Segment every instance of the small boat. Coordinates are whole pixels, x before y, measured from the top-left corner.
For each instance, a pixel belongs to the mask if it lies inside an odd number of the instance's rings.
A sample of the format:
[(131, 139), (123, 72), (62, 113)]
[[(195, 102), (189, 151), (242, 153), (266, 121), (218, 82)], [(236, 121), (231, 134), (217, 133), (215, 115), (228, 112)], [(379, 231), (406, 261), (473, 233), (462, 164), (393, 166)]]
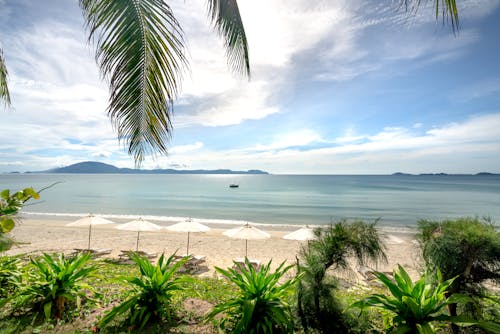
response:
[(240, 186), (237, 184), (230, 184), (229, 187), (232, 188), (237, 188)]

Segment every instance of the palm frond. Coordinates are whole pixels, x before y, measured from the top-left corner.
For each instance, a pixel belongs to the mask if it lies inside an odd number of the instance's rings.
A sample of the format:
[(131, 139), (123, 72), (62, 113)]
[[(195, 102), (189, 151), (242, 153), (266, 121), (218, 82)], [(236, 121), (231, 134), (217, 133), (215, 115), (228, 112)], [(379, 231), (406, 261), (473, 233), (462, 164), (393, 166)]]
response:
[(248, 45), (243, 23), (241, 18), (237, 2), (236, 0), (208, 0), (208, 10), (210, 18), (215, 28), (224, 39), (228, 61), (229, 66), (236, 72), (250, 77), (250, 65)]
[[(440, 15), (444, 24), (449, 22), (451, 26), (454, 33), (456, 33), (459, 29), (459, 13), (457, 5), (456, 0), (433, 0), (436, 20), (439, 20)], [(421, 5), (422, 0), (402, 0), (402, 3), (405, 7), (407, 11), (415, 13)]]
[(167, 155), (167, 144), (172, 134), (172, 123), (173, 101), (178, 94), (182, 73), (187, 63), (184, 52), (183, 32), (170, 7), (162, 0), (79, 0), (89, 32), (89, 41), (96, 41), (96, 60), (104, 77), (110, 80), (110, 98), (108, 113), (121, 141), (127, 145), (129, 154), (133, 154), (137, 166), (143, 161), (145, 156), (159, 152)]
[(4, 103), (6, 107), (10, 106), (11, 103), (10, 98), (10, 94), (8, 89), (7, 80), (8, 74), (2, 49), (0, 49), (0, 101)]

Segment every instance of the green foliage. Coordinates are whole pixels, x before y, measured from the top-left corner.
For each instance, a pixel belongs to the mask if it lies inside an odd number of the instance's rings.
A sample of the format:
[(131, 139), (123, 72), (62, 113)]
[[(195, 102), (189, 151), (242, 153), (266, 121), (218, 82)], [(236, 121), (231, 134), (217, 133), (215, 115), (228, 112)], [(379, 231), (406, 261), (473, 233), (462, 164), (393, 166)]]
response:
[(0, 47), (0, 104), (2, 101), (5, 106), (10, 106), (10, 96), (7, 81), (8, 74), (3, 54), (3, 51)]
[(0, 257), (0, 308), (3, 304), (2, 300), (7, 302), (7, 298), (12, 296), (19, 281), (22, 274), (19, 268), (19, 264), (20, 260), (16, 257)]
[(446, 293), (449, 287), (453, 282), (455, 278), (442, 282), (439, 275), (435, 281), (426, 272), (420, 279), (413, 283), (411, 279), (403, 267), (399, 266), (394, 271), (394, 282), (383, 273), (375, 272), (375, 276), (380, 280), (389, 291), (391, 295), (375, 294), (361, 301), (354, 303), (353, 306), (363, 308), (368, 306), (379, 307), (396, 315), (392, 317), (391, 326), (393, 331), (404, 333), (434, 333), (432, 322), (437, 321), (450, 320), (449, 316), (443, 314), (444, 308), (449, 304), (459, 300), (457, 295), (446, 298)]
[(421, 278), (414, 283), (402, 266), (394, 270), (394, 281), (383, 273), (375, 272), (376, 277), (389, 291), (391, 295), (374, 294), (352, 305), (354, 307), (378, 307), (393, 314), (388, 328), (391, 332), (400, 333), (417, 333), (421, 334), (436, 333), (432, 322), (440, 322), (444, 321), (466, 326), (477, 325), (489, 331), (498, 332), (500, 328), (497, 324), (477, 321), (461, 317), (450, 316), (444, 313), (447, 305), (466, 302), (471, 299), (465, 295), (453, 294), (447, 297), (448, 290), (456, 278), (449, 279), (443, 282), (439, 271), (436, 277), (426, 272)]
[(333, 332), (347, 332), (349, 323), (355, 320), (342, 311), (342, 306), (335, 294), (337, 287), (337, 280), (326, 272), (340, 270), (345, 271), (350, 269), (348, 259), (353, 257), (361, 264), (385, 259), (384, 247), (376, 229), (376, 223), (367, 223), (360, 221), (349, 223), (344, 220), (325, 228), (319, 228), (315, 230), (316, 239), (312, 240), (300, 250), (299, 272), (303, 273), (303, 277), (298, 285), (297, 297), (298, 312), (304, 329), (311, 328), (318, 329), (326, 333)]
[[(488, 280), (500, 281), (500, 234), (493, 223), (487, 220), (482, 221), (476, 218), (465, 217), (454, 220), (446, 220), (441, 222), (422, 220), (418, 222), (419, 230), (419, 240), (427, 267), (434, 271), (440, 271), (445, 279), (449, 279), (458, 276), (454, 283), (450, 288), (450, 293), (463, 293), (472, 297), (471, 302), (462, 307), (462, 313), (478, 318), (482, 318), (481, 298), (486, 295), (486, 290), (482, 283)], [(454, 305), (450, 305), (451, 314), (456, 316), (459, 310)]]
[(138, 327), (139, 332), (149, 323), (165, 320), (170, 321), (172, 312), (171, 305), (171, 301), (173, 292), (182, 289), (181, 285), (182, 279), (173, 275), (187, 261), (187, 257), (181, 261), (175, 262), (175, 253), (166, 260), (163, 253), (155, 266), (147, 258), (131, 252), (130, 257), (137, 264), (140, 272), (138, 276), (126, 277), (123, 279), (133, 286), (134, 291), (131, 296), (119, 305), (110, 310), (100, 321), (100, 326), (105, 326), (118, 315), (123, 314), (130, 311), (128, 318), (130, 325)]
[(76, 302), (78, 307), (82, 298), (87, 298), (83, 289), (92, 289), (82, 281), (92, 274), (97, 268), (92, 265), (87, 267), (87, 263), (90, 259), (90, 254), (82, 254), (67, 259), (62, 253), (56, 257), (45, 253), (39, 258), (33, 258), (30, 260), (32, 268), (28, 273), (27, 282), (22, 282), (16, 304), (17, 307), (22, 306), (30, 306), (37, 311), (43, 312), (46, 321), (54, 316), (57, 319), (61, 319), (66, 307), (69, 302)]
[[(451, 24), (452, 29), (454, 33), (459, 30), (459, 14), (456, 0), (433, 0), (434, 3), (435, 15), (437, 21), (441, 16), (443, 23), (448, 22)], [(416, 13), (418, 9), (422, 4), (422, 0), (400, 0), (405, 5), (406, 9)]]
[(286, 300), (292, 287), (300, 277), (286, 280), (281, 284), (277, 284), (293, 266), (285, 266), (285, 262), (281, 263), (273, 273), (270, 269), (271, 261), (256, 271), (251, 263), (245, 258), (245, 266), (235, 263), (237, 269), (230, 268), (226, 270), (216, 267), (217, 271), (237, 286), (239, 290), (236, 296), (226, 302), (219, 304), (209, 313), (208, 318), (214, 318), (217, 314), (225, 313), (226, 317), (221, 320), (220, 325), (221, 329), (235, 333), (251, 333), (255, 334), (264, 333), (293, 333), (294, 322), (290, 306)]
[[(128, 147), (129, 154), (133, 154), (137, 164), (141, 163), (147, 154), (158, 153), (167, 154), (167, 145), (172, 132), (172, 121), (173, 103), (179, 92), (182, 75), (187, 63), (185, 55), (183, 32), (169, 5), (164, 0), (79, 0), (89, 32), (89, 40), (96, 42), (96, 58), (102, 73), (110, 82), (110, 99), (108, 110), (111, 120), (118, 132), (119, 139), (124, 141)], [(236, 70), (249, 75), (249, 63), (248, 48), (244, 30), (236, 0), (210, 0), (208, 4), (209, 14), (215, 27), (224, 38), (229, 64)]]
[(6, 189), (0, 192), (0, 252), (10, 249), (13, 244), (13, 240), (5, 234), (9, 233), (15, 227), (16, 221), (16, 216), (21, 208), (23, 207), (24, 203), (31, 199), (39, 199), (39, 194), (32, 188), (27, 188), (11, 194), (9, 189)]

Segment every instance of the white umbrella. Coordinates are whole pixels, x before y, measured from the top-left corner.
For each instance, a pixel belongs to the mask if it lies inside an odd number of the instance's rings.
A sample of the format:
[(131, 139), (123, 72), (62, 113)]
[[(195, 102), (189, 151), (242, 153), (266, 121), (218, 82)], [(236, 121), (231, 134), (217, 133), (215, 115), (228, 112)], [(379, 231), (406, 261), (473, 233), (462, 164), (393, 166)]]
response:
[(89, 228), (88, 243), (88, 249), (90, 249), (91, 231), (92, 226), (95, 225), (114, 224), (115, 222), (109, 220), (98, 216), (90, 215), (68, 224), (65, 226), (88, 226)]
[(191, 221), (193, 220), (189, 219), (188, 220), (166, 227), (167, 230), (177, 232), (186, 232), (188, 233), (187, 240), (187, 250), (186, 255), (189, 255), (189, 249), (190, 233), (206, 232), (210, 230), (210, 227), (207, 226), (197, 222)]
[(135, 231), (137, 232), (136, 251), (138, 251), (139, 240), (140, 232), (149, 231), (157, 231), (161, 229), (162, 227), (153, 223), (146, 221), (141, 218), (137, 219), (139, 220), (134, 220), (127, 223), (116, 226), (115, 228), (120, 230)]
[(283, 235), (283, 239), (292, 240), (305, 241), (312, 240), (316, 238), (312, 229), (308, 227), (303, 227), (299, 229), (284, 236)]
[(247, 246), (248, 240), (253, 240), (266, 239), (272, 237), (268, 233), (248, 224), (244, 226), (235, 228), (223, 232), (223, 234), (231, 238), (240, 239), (245, 239), (245, 258), (247, 255), (247, 251), (248, 247)]

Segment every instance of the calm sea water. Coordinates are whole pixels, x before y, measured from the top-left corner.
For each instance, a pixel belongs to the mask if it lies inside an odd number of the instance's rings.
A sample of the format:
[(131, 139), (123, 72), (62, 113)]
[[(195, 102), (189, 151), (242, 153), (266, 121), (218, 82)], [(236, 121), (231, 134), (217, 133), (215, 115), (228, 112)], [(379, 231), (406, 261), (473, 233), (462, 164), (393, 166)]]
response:
[[(29, 214), (40, 213), (56, 216), (73, 215), (102, 214), (117, 218), (145, 217), (161, 220), (182, 220), (188, 217), (198, 218), (207, 222), (238, 223), (245, 221), (266, 224), (326, 224), (332, 220), (357, 218), (371, 221), (381, 217), (380, 226), (392, 227), (415, 226), (418, 219), (440, 219), (464, 216), (489, 216), (496, 221), (500, 221), (500, 176), (407, 176), (403, 175), (385, 176), (301, 176), (279, 175), (87, 175), (63, 174), (13, 174), (0, 176), (0, 189), (8, 188), (15, 190), (30, 186), (39, 189), (55, 182), (63, 182), (41, 193), (42, 199), (26, 207), (24, 211)], [(237, 183), (241, 187), (234, 189), (228, 188), (229, 183)]]

